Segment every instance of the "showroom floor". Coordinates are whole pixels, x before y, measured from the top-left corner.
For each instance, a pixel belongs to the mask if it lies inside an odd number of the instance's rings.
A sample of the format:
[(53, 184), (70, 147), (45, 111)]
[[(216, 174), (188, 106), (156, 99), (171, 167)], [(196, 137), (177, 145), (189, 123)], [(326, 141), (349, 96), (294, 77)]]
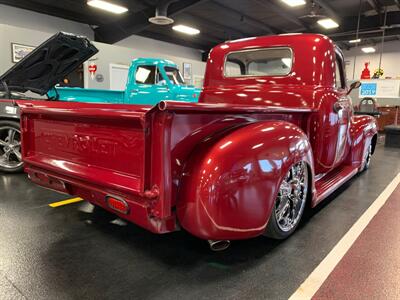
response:
[[(103, 222), (101, 216), (92, 213), (92, 206), (83, 202), (52, 208), (47, 205), (69, 197), (36, 187), (22, 175), (0, 175), (0, 182), (0, 299), (37, 299), (116, 298), (120, 297), (138, 299), (205, 299), (209, 298), (232, 299), (287, 299), (294, 292), (391, 181), (400, 171), (400, 150), (385, 148), (379, 144), (369, 171), (354, 178), (315, 210), (312, 215), (290, 239), (280, 242), (261, 237), (251, 240), (234, 242), (226, 252), (212, 253), (206, 243), (181, 232), (160, 236), (152, 234), (136, 226), (119, 221), (109, 223)], [(400, 206), (397, 201), (400, 194), (399, 187), (328, 278), (316, 295), (318, 299), (335, 298), (365, 299), (371, 289), (375, 299), (396, 295), (400, 298), (399, 292), (390, 283), (398, 279), (392, 273), (400, 264), (398, 255), (400, 224)], [(369, 282), (375, 282), (374, 288), (367, 289), (363, 286)], [(360, 276), (369, 275), (368, 280), (360, 281)], [(374, 267), (381, 268), (380, 274), (373, 271)], [(356, 264), (358, 272), (353, 272)], [(368, 242), (369, 248), (363, 247)]]

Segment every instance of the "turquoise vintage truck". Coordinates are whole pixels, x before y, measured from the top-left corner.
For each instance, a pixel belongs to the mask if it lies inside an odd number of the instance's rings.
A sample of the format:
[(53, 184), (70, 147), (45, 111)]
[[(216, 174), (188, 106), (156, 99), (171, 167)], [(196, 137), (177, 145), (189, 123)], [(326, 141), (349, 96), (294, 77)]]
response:
[[(168, 60), (156, 58), (140, 58), (133, 60), (129, 72), (125, 91), (117, 91), (93, 89), (58, 87), (57, 84), (62, 81), (65, 77), (98, 52), (98, 49), (85, 37), (61, 32), (56, 34), (42, 44), (7, 71), (0, 78), (0, 172), (14, 173), (22, 171), (23, 165), (20, 152), (21, 139), (20, 122), (20, 111), (18, 105), (21, 101), (28, 102), (46, 98), (50, 101), (71, 101), (80, 102), (154, 105), (163, 100), (174, 100), (190, 102), (197, 102), (201, 90), (185, 84), (176, 64)], [(31, 92), (38, 96), (27, 96), (25, 92)]]
[(47, 93), (50, 98), (57, 98), (58, 100), (69, 101), (111, 103), (138, 104), (143, 104), (154, 105), (163, 100), (169, 100), (191, 102), (197, 102), (200, 93), (200, 89), (186, 85), (182, 77), (176, 64), (169, 60), (157, 58), (139, 58), (133, 60), (128, 73), (128, 78), (125, 90), (123, 91), (75, 88), (68, 88), (56, 87), (52, 89)]

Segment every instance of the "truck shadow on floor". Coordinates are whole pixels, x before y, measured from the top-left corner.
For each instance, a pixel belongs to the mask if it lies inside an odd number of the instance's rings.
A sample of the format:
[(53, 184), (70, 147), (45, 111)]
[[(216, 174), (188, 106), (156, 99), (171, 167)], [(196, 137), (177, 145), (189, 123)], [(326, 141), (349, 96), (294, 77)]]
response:
[[(123, 242), (136, 251), (136, 249), (160, 260), (167, 265), (173, 266), (182, 265), (189, 266), (196, 263), (200, 260), (217, 263), (221, 265), (230, 266), (243, 263), (251, 263), (263, 258), (274, 252), (277, 248), (284, 247), (284, 243), (296, 238), (296, 232), (287, 240), (276, 240), (261, 236), (252, 239), (233, 241), (231, 247), (224, 251), (220, 252), (214, 252), (209, 249), (207, 241), (201, 240), (191, 235), (183, 230), (182, 231), (161, 235), (154, 234), (133, 224), (121, 220), (115, 217), (110, 217), (111, 214), (104, 214), (104, 210), (97, 210), (95, 209), (91, 212), (79, 211), (79, 219), (92, 229), (99, 231), (113, 239), (115, 243)], [(312, 218), (328, 205), (348, 188), (354, 180), (354, 178), (344, 184), (324, 201), (317, 206), (309, 211), (304, 217), (297, 231), (302, 231), (309, 223)]]
[(216, 260), (223, 264), (232, 265), (238, 262), (247, 262), (264, 256), (278, 246), (282, 242), (263, 237), (259, 237), (252, 239), (241, 241), (232, 241), (231, 247), (224, 251), (218, 252), (211, 251), (207, 241), (196, 238), (183, 230), (176, 232), (160, 235), (154, 234), (133, 224), (117, 219), (113, 221), (104, 220), (102, 212), (98, 215), (95, 213), (86, 213), (80, 212), (80, 219), (93, 228), (111, 236), (117, 240), (123, 240), (136, 250), (139, 248), (145, 252), (162, 260), (167, 264), (172, 265), (177, 265), (181, 264), (188, 265), (197, 263), (199, 258), (204, 259)]
[[(350, 186), (351, 182), (343, 186), (309, 214), (292, 237), (282, 242), (262, 237), (240, 241), (233, 241), (230, 248), (222, 252), (211, 252), (206, 241), (198, 239), (183, 231), (162, 235), (153, 234), (133, 224), (117, 221), (110, 222), (102, 213), (93, 212), (90, 203), (81, 203), (77, 211), (76, 206), (65, 207), (64, 211), (53, 211), (61, 218), (69, 219), (68, 225), (62, 228), (62, 237), (53, 243), (42, 253), (41, 258), (46, 265), (46, 278), (54, 282), (53, 288), (61, 289), (65, 285), (72, 286), (77, 285), (84, 280), (91, 279), (82, 290), (72, 290), (70, 296), (79, 297), (83, 294), (97, 295), (101, 298), (115, 297), (119, 295), (124, 297), (135, 292), (135, 297), (147, 297), (165, 292), (166, 285), (172, 290), (180, 288), (180, 282), (184, 282), (188, 286), (195, 286), (206, 289), (227, 281), (233, 284), (244, 277), (248, 280), (257, 274), (262, 274), (263, 280), (272, 282), (278, 277), (297, 278), (290, 269), (296, 265), (297, 257), (307, 250), (308, 239), (312, 218)], [(106, 287), (113, 281), (113, 288)], [(70, 211), (69, 217), (64, 216)], [(58, 277), (55, 283), (53, 277)]]

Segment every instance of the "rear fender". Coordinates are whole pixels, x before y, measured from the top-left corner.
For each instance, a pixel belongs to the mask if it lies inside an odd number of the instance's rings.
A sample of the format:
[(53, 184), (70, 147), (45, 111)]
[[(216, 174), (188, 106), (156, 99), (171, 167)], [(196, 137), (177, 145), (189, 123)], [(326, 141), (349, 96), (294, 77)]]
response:
[(364, 162), (366, 152), (370, 144), (372, 143), (373, 151), (375, 150), (375, 147), (377, 135), (377, 130), (376, 121), (374, 117), (365, 115), (352, 116), (350, 131), (351, 139), (351, 150), (347, 159), (347, 163), (351, 164), (356, 167), (361, 167)]
[(177, 213), (181, 226), (192, 234), (204, 239), (243, 239), (260, 235), (265, 229), (282, 179), (292, 164), (304, 160), (309, 166), (313, 175), (313, 161), (311, 148), (307, 137), (301, 129), (290, 123), (283, 121), (264, 121), (247, 125), (236, 130), (217, 140), (210, 140), (198, 146), (186, 164), (179, 192), (177, 207)]

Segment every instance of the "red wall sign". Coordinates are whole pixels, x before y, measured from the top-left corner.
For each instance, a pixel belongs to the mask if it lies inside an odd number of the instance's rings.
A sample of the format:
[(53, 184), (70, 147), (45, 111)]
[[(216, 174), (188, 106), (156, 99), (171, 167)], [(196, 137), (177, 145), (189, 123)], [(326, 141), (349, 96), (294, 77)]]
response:
[(90, 64), (88, 67), (88, 69), (90, 73), (92, 79), (94, 79), (95, 74), (97, 70), (97, 65), (93, 63), (94, 64)]

